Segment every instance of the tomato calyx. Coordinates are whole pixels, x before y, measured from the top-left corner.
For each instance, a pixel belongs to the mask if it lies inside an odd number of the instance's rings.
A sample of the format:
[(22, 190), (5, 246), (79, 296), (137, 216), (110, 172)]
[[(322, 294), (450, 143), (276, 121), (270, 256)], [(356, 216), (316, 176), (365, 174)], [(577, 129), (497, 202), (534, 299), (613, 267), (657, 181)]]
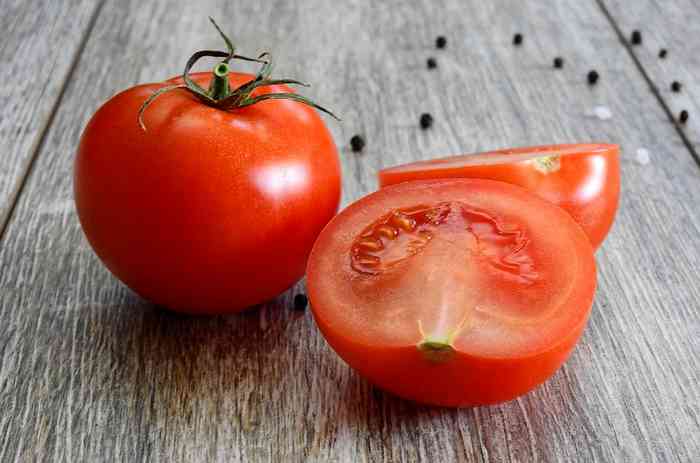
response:
[[(326, 113), (337, 120), (341, 120), (335, 114), (306, 97), (290, 92), (283, 92), (267, 93), (253, 96), (252, 94), (257, 88), (274, 85), (297, 85), (308, 88), (310, 85), (294, 79), (270, 79), (273, 65), (270, 52), (264, 52), (256, 58), (235, 54), (235, 47), (230, 39), (220, 28), (213, 18), (209, 19), (226, 44), (227, 51), (211, 50), (201, 50), (194, 53), (187, 61), (182, 77), (184, 84), (171, 85), (159, 89), (150, 95), (141, 106), (138, 113), (138, 123), (145, 132), (146, 128), (143, 119), (144, 112), (154, 100), (165, 93), (178, 89), (183, 89), (195, 96), (204, 104), (224, 111), (249, 106), (266, 100), (281, 99), (287, 99), (308, 105)], [(229, 70), (229, 63), (233, 58), (253, 62), (260, 63), (261, 67), (254, 78), (234, 89), (230, 88), (228, 76)], [(223, 58), (213, 69), (211, 82), (209, 88), (205, 89), (190, 78), (190, 70), (198, 60), (206, 56)]]

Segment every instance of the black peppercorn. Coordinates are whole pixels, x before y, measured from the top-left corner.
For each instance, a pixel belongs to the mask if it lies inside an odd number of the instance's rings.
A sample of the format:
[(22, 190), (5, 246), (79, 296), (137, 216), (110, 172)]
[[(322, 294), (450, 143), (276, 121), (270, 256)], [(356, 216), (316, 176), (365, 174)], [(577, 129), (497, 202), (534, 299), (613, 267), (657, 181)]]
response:
[(640, 45), (642, 42), (642, 36), (640, 31), (638, 30), (634, 30), (631, 35), (631, 43), (634, 45)]
[(520, 33), (516, 33), (513, 37), (513, 44), (517, 46), (521, 45), (523, 41), (523, 35)]
[(294, 298), (294, 309), (297, 310), (305, 310), (308, 304), (308, 299), (306, 295), (304, 294), (297, 294)]
[(353, 152), (358, 152), (362, 151), (366, 143), (365, 144), (365, 139), (360, 135), (354, 135), (350, 140), (350, 142), (351, 148)]
[(671, 89), (672, 91), (677, 93), (681, 91), (682, 85), (681, 83), (677, 81), (673, 81), (671, 85)]
[(437, 63), (435, 59), (436, 58), (431, 57), (427, 59), (426, 64), (428, 69), (433, 69), (437, 67)]
[(593, 70), (592, 70), (588, 73), (587, 78), (589, 85), (595, 85), (599, 79), (599, 75), (597, 71)]
[(559, 57), (555, 57), (553, 61), (553, 64), (554, 68), (560, 69), (563, 67), (564, 63), (564, 62), (563, 58)]
[(662, 59), (666, 57), (667, 53), (667, 50), (664, 48), (663, 48), (659, 50), (659, 52), (658, 57)]
[(423, 113), (420, 117), (420, 125), (422, 129), (426, 129), (430, 128), (433, 124), (433, 118), (431, 114), (427, 113)]
[(443, 36), (438, 36), (435, 42), (436, 48), (441, 49), (445, 48), (447, 41), (445, 37)]
[(679, 119), (680, 123), (685, 124), (687, 121), (689, 117), (689, 114), (687, 110), (682, 110), (679, 115)]

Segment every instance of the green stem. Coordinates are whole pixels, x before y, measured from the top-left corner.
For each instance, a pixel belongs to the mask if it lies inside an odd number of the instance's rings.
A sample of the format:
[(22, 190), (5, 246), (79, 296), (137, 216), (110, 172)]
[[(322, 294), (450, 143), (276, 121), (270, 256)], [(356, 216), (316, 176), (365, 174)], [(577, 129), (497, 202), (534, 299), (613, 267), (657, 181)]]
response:
[(209, 92), (209, 96), (214, 100), (220, 100), (227, 97), (230, 93), (229, 78), (228, 80), (229, 67), (227, 63), (223, 62), (215, 66), (213, 70), (213, 78), (210, 85)]
[[(293, 84), (305, 86), (307, 85), (294, 79), (271, 79), (272, 63), (270, 54), (266, 52), (255, 58), (235, 54), (235, 48), (232, 42), (222, 31), (211, 17), (210, 20), (226, 44), (228, 51), (208, 50), (196, 51), (187, 61), (182, 76), (184, 84), (175, 85), (161, 88), (149, 96), (140, 107), (138, 114), (138, 122), (145, 132), (146, 128), (143, 119), (144, 112), (147, 108), (156, 98), (165, 93), (177, 89), (184, 89), (198, 98), (202, 103), (225, 111), (252, 105), (265, 100), (282, 99), (287, 99), (305, 104), (327, 113), (338, 120), (341, 120), (328, 110), (305, 97), (291, 92), (264, 93), (255, 96), (251, 96), (254, 90), (260, 87), (284, 84)], [(238, 59), (263, 64), (254, 78), (234, 89), (231, 89), (228, 75), (230, 71), (228, 62), (233, 59)], [(190, 72), (195, 63), (203, 57), (211, 57), (222, 58), (221, 62), (214, 67), (212, 74), (212, 79), (208, 90), (202, 87), (190, 77)]]

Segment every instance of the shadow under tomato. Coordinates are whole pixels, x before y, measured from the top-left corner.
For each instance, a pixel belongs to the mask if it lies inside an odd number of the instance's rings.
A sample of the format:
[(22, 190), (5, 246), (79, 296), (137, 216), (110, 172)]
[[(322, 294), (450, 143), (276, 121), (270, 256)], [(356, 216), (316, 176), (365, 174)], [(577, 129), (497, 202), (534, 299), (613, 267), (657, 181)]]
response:
[(242, 428), (254, 426), (264, 412), (259, 409), (265, 402), (264, 394), (276, 389), (289, 369), (283, 357), (275, 354), (288, 349), (288, 331), (304, 314), (291, 309), (293, 291), (288, 291), (273, 301), (233, 315), (207, 317), (183, 315), (157, 307), (130, 293), (125, 293), (120, 303), (108, 306), (98, 305), (81, 307), (77, 316), (85, 336), (80, 342), (84, 367), (99, 372), (99, 382), (111, 390), (105, 399), (114, 406), (121, 400), (132, 401), (145, 408), (160, 416), (189, 419), (203, 413), (219, 414), (227, 410), (222, 419)]
[(447, 414), (454, 413), (460, 410), (468, 410), (469, 408), (458, 409), (445, 407), (431, 406), (408, 400), (382, 390), (373, 385), (353, 371), (341, 395), (341, 402), (361, 405), (348, 407), (346, 416), (350, 425), (364, 427), (365, 423), (370, 426), (376, 422), (382, 423), (388, 419), (397, 420), (409, 426), (421, 421), (427, 416), (432, 416), (436, 414)]

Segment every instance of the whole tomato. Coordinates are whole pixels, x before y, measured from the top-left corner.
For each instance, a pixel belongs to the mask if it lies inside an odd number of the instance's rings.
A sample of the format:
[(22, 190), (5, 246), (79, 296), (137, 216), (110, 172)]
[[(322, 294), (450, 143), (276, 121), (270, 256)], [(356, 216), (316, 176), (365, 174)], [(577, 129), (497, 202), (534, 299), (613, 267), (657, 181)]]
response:
[[(112, 97), (94, 115), (84, 130), (75, 161), (74, 186), (76, 205), (82, 227), (95, 252), (113, 274), (141, 296), (173, 310), (198, 314), (232, 313), (276, 296), (302, 277), (309, 252), (318, 234), (337, 211), (341, 192), (339, 158), (331, 135), (310, 101), (292, 92), (285, 84), (298, 81), (269, 79), (270, 61), (264, 54), (258, 60), (264, 64), (258, 76), (228, 72), (228, 60), (235, 58), (254, 60), (237, 55), (224, 34), (229, 52), (200, 52), (192, 56), (183, 76), (161, 83), (135, 86)], [(211, 73), (188, 74), (196, 59), (209, 55), (225, 58)]]

